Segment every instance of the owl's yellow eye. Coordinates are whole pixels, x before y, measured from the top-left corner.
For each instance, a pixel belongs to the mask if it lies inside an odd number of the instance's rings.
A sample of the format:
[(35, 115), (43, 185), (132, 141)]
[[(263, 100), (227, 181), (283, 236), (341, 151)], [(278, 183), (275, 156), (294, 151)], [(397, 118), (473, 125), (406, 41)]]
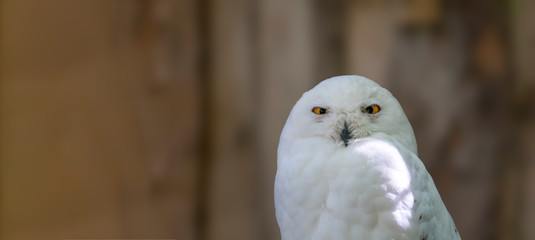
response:
[(372, 104), (374, 105), (371, 105), (367, 107), (362, 109), (362, 111), (363, 113), (374, 114), (380, 111), (382, 109), (376, 104)]
[(319, 107), (314, 107), (312, 110), (312, 112), (319, 115), (326, 114), (328, 112), (327, 109)]

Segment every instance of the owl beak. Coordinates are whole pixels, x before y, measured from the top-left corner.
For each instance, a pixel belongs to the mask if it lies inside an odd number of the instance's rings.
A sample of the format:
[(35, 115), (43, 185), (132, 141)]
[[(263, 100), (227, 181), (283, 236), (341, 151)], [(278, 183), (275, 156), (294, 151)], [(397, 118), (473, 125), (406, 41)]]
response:
[(349, 143), (349, 139), (350, 141), (352, 138), (351, 130), (350, 130), (348, 125), (347, 122), (344, 121), (344, 125), (343, 128), (340, 133), (340, 137), (343, 142), (345, 147), (347, 147)]

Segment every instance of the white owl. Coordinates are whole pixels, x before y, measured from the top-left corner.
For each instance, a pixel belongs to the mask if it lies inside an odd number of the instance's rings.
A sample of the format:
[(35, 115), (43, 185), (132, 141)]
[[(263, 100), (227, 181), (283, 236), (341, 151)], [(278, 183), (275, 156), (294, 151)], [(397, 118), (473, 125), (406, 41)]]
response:
[(381, 239), (427, 239), (460, 239), (459, 233), (438, 192), (431, 177), (417, 155), (417, 146), (412, 128), (400, 105), (390, 92), (369, 79), (358, 76), (340, 76), (325, 80), (303, 95), (293, 108), (282, 132), (278, 149), (277, 173), (275, 183), (275, 197), (276, 215), (283, 240), (335, 239)]

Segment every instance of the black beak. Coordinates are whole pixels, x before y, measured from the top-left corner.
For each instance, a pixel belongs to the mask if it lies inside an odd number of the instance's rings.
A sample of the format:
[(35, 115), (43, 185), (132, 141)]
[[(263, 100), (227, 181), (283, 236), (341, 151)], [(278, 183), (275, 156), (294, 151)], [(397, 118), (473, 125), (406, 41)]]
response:
[(351, 132), (348, 127), (347, 122), (344, 122), (344, 127), (341, 132), (340, 135), (342, 141), (343, 141), (345, 146), (347, 147), (348, 145), (349, 140), (352, 138), (351, 133)]

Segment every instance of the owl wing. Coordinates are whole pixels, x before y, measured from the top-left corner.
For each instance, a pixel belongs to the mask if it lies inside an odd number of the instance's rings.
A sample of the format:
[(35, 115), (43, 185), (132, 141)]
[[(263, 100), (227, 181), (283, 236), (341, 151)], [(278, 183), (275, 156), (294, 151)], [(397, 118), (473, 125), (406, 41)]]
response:
[(411, 190), (414, 196), (413, 217), (413, 223), (416, 227), (420, 239), (432, 240), (433, 239), (461, 239), (457, 229), (441, 198), (432, 178), (417, 155), (407, 150), (401, 150), (402, 154), (407, 164), (410, 166), (412, 179), (411, 180)]

